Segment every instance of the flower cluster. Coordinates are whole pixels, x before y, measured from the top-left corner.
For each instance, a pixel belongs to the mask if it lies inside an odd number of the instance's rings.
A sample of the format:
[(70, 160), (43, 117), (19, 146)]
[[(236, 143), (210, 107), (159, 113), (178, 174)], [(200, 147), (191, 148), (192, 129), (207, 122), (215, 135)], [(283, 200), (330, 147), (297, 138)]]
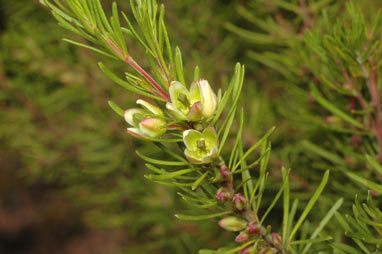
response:
[(214, 159), (218, 157), (218, 138), (214, 127), (208, 127), (197, 130), (193, 128), (198, 123), (202, 123), (198, 126), (208, 126), (208, 123), (215, 114), (217, 107), (217, 97), (206, 79), (191, 83), (190, 89), (187, 89), (185, 85), (177, 81), (173, 81), (169, 88), (169, 93), (170, 101), (163, 105), (164, 110), (146, 101), (140, 99), (136, 102), (143, 108), (134, 108), (126, 110), (124, 114), (124, 118), (132, 127), (128, 128), (127, 132), (135, 137), (142, 139), (158, 138), (165, 134), (169, 129), (173, 130), (174, 125), (168, 124), (167, 121), (177, 122), (179, 128), (174, 129), (183, 130), (182, 134), (185, 146), (185, 156), (191, 163), (198, 164), (205, 164), (213, 162)]

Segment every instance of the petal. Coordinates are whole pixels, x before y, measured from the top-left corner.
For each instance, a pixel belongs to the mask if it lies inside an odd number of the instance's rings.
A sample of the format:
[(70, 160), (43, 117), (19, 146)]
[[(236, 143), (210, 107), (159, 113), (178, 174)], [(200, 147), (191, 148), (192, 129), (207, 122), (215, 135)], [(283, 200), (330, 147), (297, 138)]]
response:
[(211, 163), (214, 158), (218, 157), (218, 150), (217, 146), (214, 146), (206, 156), (202, 158), (203, 163)]
[(133, 118), (134, 114), (143, 114), (146, 112), (142, 109), (134, 108), (130, 109), (129, 109), (124, 112), (124, 118), (128, 124), (129, 123), (131, 126), (138, 127), (138, 125), (134, 120)]
[(193, 104), (198, 101), (201, 101), (201, 98), (199, 86), (197, 82), (193, 82), (191, 85), (190, 90), (190, 103)]
[(199, 158), (198, 157), (196, 153), (197, 152), (192, 151), (188, 149), (185, 150), (185, 155), (186, 157), (191, 163), (196, 164), (203, 164), (203, 161)]
[(218, 145), (218, 139), (216, 131), (214, 127), (208, 127), (205, 129), (204, 130), (202, 135), (206, 143), (207, 150), (209, 150)]
[(162, 110), (159, 107), (155, 106), (148, 102), (144, 100), (140, 99), (136, 101), (136, 103), (142, 106), (149, 111), (154, 114), (157, 115), (163, 116), (164, 115)]
[(183, 140), (187, 148), (191, 150), (197, 150), (197, 141), (201, 139), (202, 138), (202, 134), (198, 131), (196, 130), (190, 129), (183, 132)]
[(171, 101), (175, 107), (177, 106), (178, 98), (179, 95), (183, 93), (184, 94), (188, 97), (189, 97), (189, 92), (185, 86), (179, 82), (177, 81), (173, 81), (170, 86), (169, 88), (169, 92)]
[(203, 106), (203, 110), (202, 110), (204, 118), (209, 118), (215, 114), (217, 103), (217, 98), (215, 94), (209, 84), (208, 81), (204, 80), (199, 80), (198, 85), (200, 90), (202, 106)]
[(144, 135), (139, 129), (140, 128), (127, 128), (127, 133), (128, 133), (136, 138), (140, 139), (141, 140), (147, 140)]
[(188, 120), (193, 121), (200, 121), (202, 117), (202, 105), (200, 101), (199, 101), (195, 103), (194, 103), (190, 109), (188, 114), (187, 116)]
[(156, 118), (149, 118), (142, 120), (139, 124), (139, 128), (141, 133), (150, 137), (157, 137), (163, 135), (166, 131), (166, 123), (164, 120)]
[(176, 119), (179, 120), (187, 120), (187, 117), (175, 107), (173, 103), (166, 103), (166, 107), (171, 115)]

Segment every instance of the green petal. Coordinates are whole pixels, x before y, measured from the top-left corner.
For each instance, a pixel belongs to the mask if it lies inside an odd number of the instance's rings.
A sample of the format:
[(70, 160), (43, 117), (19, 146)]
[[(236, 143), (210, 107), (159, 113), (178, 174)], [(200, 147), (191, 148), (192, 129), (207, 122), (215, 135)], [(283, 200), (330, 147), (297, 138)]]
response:
[(190, 91), (190, 103), (193, 104), (199, 101), (201, 101), (200, 91), (199, 86), (196, 82), (194, 82), (191, 84)]
[(155, 106), (148, 102), (144, 100), (140, 99), (136, 101), (136, 103), (142, 106), (149, 111), (154, 114), (157, 115), (163, 116), (164, 115), (162, 110), (159, 107)]
[(209, 150), (218, 145), (218, 140), (216, 131), (214, 127), (209, 127), (205, 129), (204, 130), (202, 136), (206, 142), (207, 150)]
[(166, 103), (166, 110), (167, 108), (169, 112), (175, 119), (180, 120), (187, 120), (187, 117), (175, 107), (173, 103)]
[(184, 85), (177, 81), (173, 81), (170, 86), (169, 89), (170, 98), (173, 105), (178, 109), (177, 107), (179, 102), (178, 103), (178, 98), (180, 94), (184, 94), (189, 98), (190, 95), (188, 90), (187, 89)]
[(129, 122), (129, 124), (134, 127), (138, 127), (138, 123), (135, 122), (133, 118), (134, 114), (142, 114), (142, 116), (145, 112), (145, 110), (136, 108), (131, 108), (133, 109), (129, 109), (124, 112), (124, 118), (128, 124)]
[(203, 163), (211, 163), (213, 158), (219, 157), (218, 156), (218, 150), (217, 146), (214, 146), (206, 156), (202, 158)]
[(194, 151), (197, 150), (197, 141), (201, 139), (202, 138), (202, 134), (199, 131), (191, 129), (183, 132), (183, 140), (187, 148)]
[(185, 155), (186, 157), (191, 163), (196, 164), (201, 164), (205, 163), (201, 160), (202, 159), (198, 157), (197, 152), (189, 150), (190, 149), (186, 149), (185, 151)]

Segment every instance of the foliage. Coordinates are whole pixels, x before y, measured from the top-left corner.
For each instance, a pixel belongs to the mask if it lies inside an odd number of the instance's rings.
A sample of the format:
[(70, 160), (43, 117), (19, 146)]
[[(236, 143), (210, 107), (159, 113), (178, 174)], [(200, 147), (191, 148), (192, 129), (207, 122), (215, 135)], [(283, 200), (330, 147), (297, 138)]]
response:
[[(380, 184), (382, 140), (380, 66), (380, 18), (378, 1), (361, 2), (320, 0), (310, 1), (256, 0), (234, 3), (207, 1), (164, 1), (166, 8), (153, 0), (111, 3), (97, 0), (42, 0), (68, 34), (59, 28), (35, 5), (8, 3), (6, 8), (33, 13), (38, 9), (41, 13), (32, 18), (37, 24), (27, 25), (14, 15), (0, 43), (8, 50), (2, 52), (3, 78), (0, 105), (7, 110), (1, 113), (0, 138), (7, 147), (17, 150), (25, 166), (21, 173), (30, 182), (45, 180), (60, 186), (60, 192), (72, 197), (86, 212), (84, 218), (89, 224), (104, 227), (128, 227), (128, 252), (196, 253), (234, 253), (380, 253), (380, 207), (373, 203), (379, 201), (382, 188)], [(125, 126), (130, 134), (140, 139), (127, 139), (122, 130)], [(37, 37), (44, 29), (53, 30), (53, 34)], [(231, 72), (234, 60), (246, 63), (246, 68), (239, 62)], [(213, 29), (223, 24), (225, 29)]]

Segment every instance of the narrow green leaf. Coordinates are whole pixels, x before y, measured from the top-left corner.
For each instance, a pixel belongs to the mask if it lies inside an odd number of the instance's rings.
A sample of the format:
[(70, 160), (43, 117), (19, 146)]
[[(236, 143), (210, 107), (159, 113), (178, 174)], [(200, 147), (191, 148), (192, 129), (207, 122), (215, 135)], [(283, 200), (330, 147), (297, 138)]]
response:
[(195, 190), (201, 183), (206, 177), (207, 176), (209, 172), (207, 171), (195, 181), (192, 186), (192, 190)]
[(194, 221), (205, 220), (222, 216), (232, 213), (232, 211), (227, 211), (225, 212), (217, 213), (213, 214), (201, 215), (192, 215), (176, 214), (175, 217), (181, 220)]
[(311, 93), (314, 99), (325, 108), (332, 113), (350, 124), (351, 124), (358, 128), (362, 128), (363, 126), (361, 123), (354, 119), (350, 116), (344, 112), (337, 108), (337, 107), (327, 100), (322, 96), (320, 94), (316, 87), (313, 85), (311, 85), (312, 93)]
[(116, 76), (116, 75), (109, 70), (103, 63), (99, 63), (99, 66), (103, 73), (113, 81), (124, 88), (134, 93), (142, 95), (156, 100), (163, 101), (165, 101), (163, 99), (159, 97), (147, 92), (143, 90), (138, 89), (132, 85)]
[(194, 81), (196, 82), (200, 80), (200, 70), (199, 66), (196, 66), (194, 70)]
[(184, 166), (189, 164), (188, 162), (180, 161), (167, 161), (155, 159), (148, 157), (142, 154), (137, 150), (136, 152), (138, 156), (142, 158), (144, 160), (150, 163), (158, 165), (176, 166)]
[(193, 172), (194, 172), (200, 169), (201, 168), (190, 168), (188, 169), (178, 170), (173, 172), (157, 175), (151, 175), (153, 174), (145, 175), (145, 176), (147, 179), (152, 180), (165, 180), (175, 178), (179, 176)]
[(179, 47), (176, 47), (175, 52), (175, 63), (176, 71), (178, 79), (182, 84), (186, 85), (183, 73), (183, 67), (181, 51), (180, 51)]
[(240, 246), (234, 248), (230, 250), (224, 252), (221, 254), (229, 254), (236, 253), (241, 250), (250, 245), (254, 243), (257, 240), (252, 240)]
[(294, 241), (290, 242), (291, 245), (309, 244), (317, 243), (325, 241), (328, 241), (334, 239), (330, 236), (328, 236), (326, 237), (314, 239), (310, 239)]
[[(341, 198), (337, 200), (337, 201), (328, 212), (325, 216), (320, 222), (317, 227), (312, 234), (310, 238), (310, 240), (314, 240), (333, 216), (341, 206), (343, 202), (343, 198)], [(310, 248), (312, 244), (317, 242), (309, 242), (305, 247), (303, 250), (302, 254), (303, 254), (307, 253)]]
[(272, 127), (264, 136), (249, 149), (247, 151), (243, 156), (244, 157), (240, 158), (239, 163), (238, 161), (234, 167), (233, 166), (232, 172), (233, 172), (239, 167), (241, 162), (247, 157), (259, 146), (268, 138), (275, 129), (275, 127)]
[(109, 105), (113, 110), (115, 112), (119, 115), (123, 117), (124, 115), (124, 110), (119, 107), (118, 105), (113, 102), (114, 101), (109, 100), (108, 103)]
[(317, 188), (311, 199), (309, 201), (303, 212), (300, 217), (293, 229), (289, 237), (289, 241), (291, 241), (293, 238), (295, 234), (303, 222), (318, 199), (322, 192), (325, 187), (329, 177), (329, 171), (328, 169), (325, 173), (323, 178), (320, 184)]
[(368, 155), (366, 155), (366, 159), (367, 161), (370, 165), (375, 170), (380, 174), (382, 175), (382, 167), (372, 156)]
[(382, 193), (382, 185), (376, 183), (367, 179), (361, 177), (353, 173), (348, 172), (348, 173), (345, 174), (350, 178), (362, 184), (367, 187), (380, 193)]
[(283, 166), (282, 170), (283, 182), (284, 182), (282, 187), (284, 191), (283, 204), (283, 219), (282, 223), (283, 227), (283, 242), (284, 246), (287, 246), (288, 232), (290, 229), (288, 230), (289, 223), (289, 219), (290, 199), (290, 195), (289, 176), (289, 170), (286, 170)]

